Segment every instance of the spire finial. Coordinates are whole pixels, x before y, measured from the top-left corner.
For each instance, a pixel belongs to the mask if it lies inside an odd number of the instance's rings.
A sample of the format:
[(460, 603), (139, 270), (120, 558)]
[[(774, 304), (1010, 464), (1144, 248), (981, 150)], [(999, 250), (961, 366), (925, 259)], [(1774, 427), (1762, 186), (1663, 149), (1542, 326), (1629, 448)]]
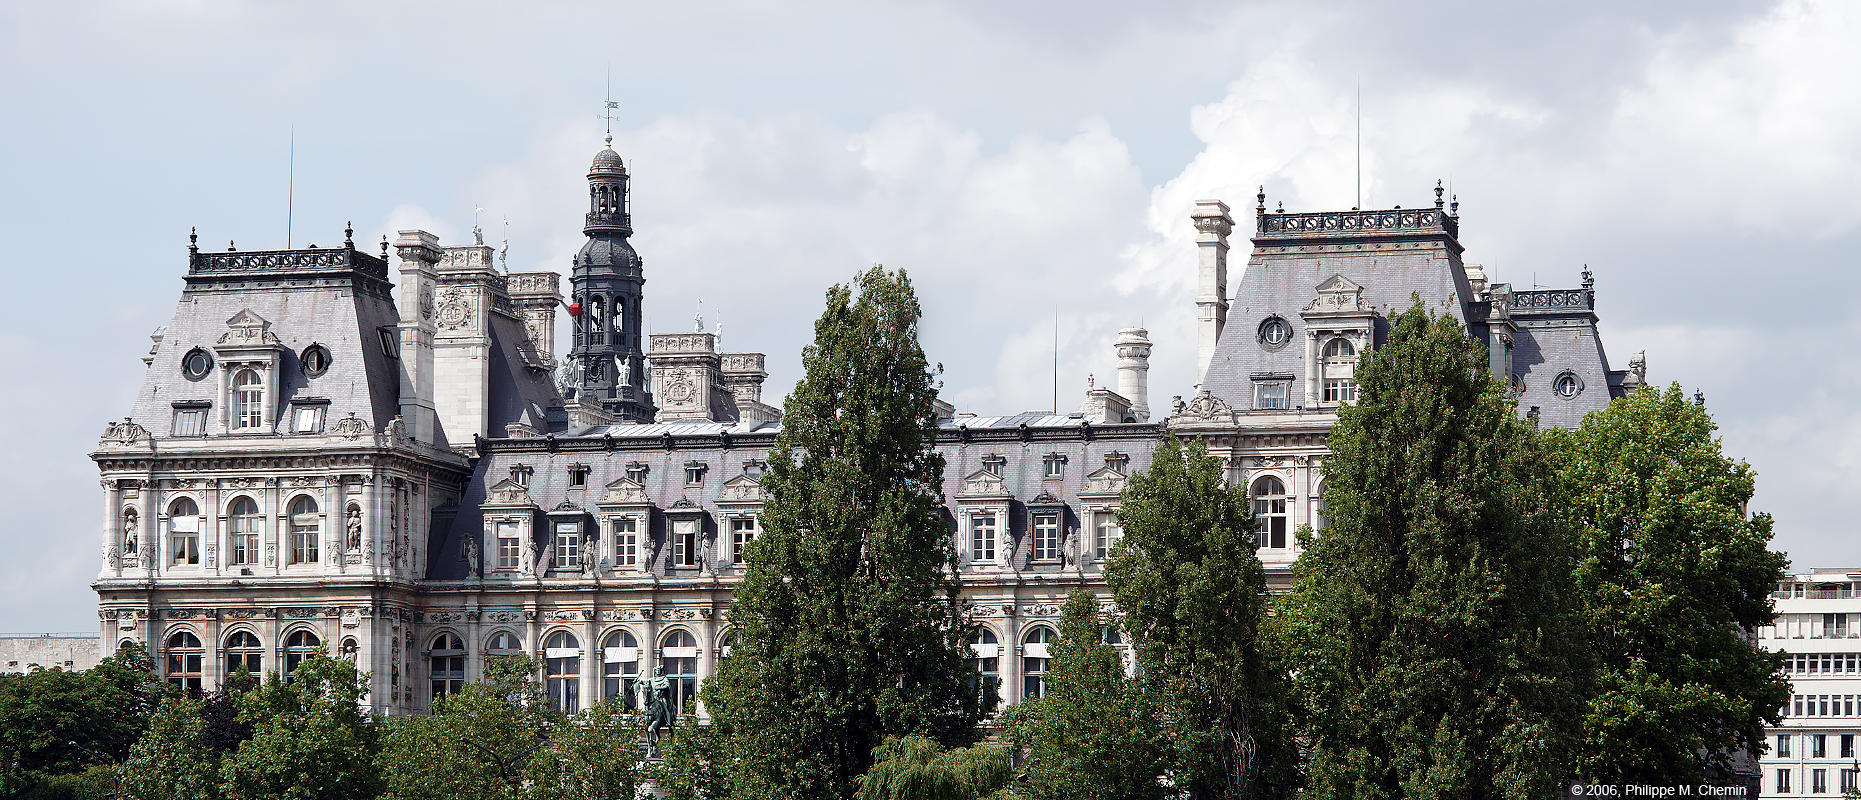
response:
[(191, 226), (189, 240), (190, 242), (189, 247), (190, 251), (197, 251), (197, 227)]
[(345, 244), (349, 249), (353, 249), (354, 245), (353, 238), (353, 225), (352, 221), (346, 221), (345, 226)]
[(387, 235), (384, 233), (381, 238), (380, 245), (381, 257), (385, 263), (389, 259), (389, 243)]
[(613, 117), (619, 106), (618, 101), (612, 100), (611, 87), (611, 64), (608, 68), (603, 117), (606, 121), (604, 142), (610, 147), (612, 143), (612, 125)]
[(1284, 213), (1284, 206), (1283, 201), (1278, 201), (1277, 208), (1277, 213)]
[(236, 251), (236, 245), (234, 240), (229, 239), (229, 243), (228, 250), (230, 252)]
[(1264, 184), (1260, 185), (1256, 197), (1257, 201), (1256, 214), (1264, 214), (1266, 210), (1265, 204), (1266, 196), (1264, 192)]
[(1450, 215), (1458, 217), (1458, 209), (1459, 203), (1458, 203), (1457, 195), (1451, 195), (1450, 202)]
[(1437, 184), (1434, 188), (1435, 200), (1435, 205), (1437, 209), (1442, 208), (1444, 204), (1443, 198), (1444, 190), (1443, 181), (1437, 178)]

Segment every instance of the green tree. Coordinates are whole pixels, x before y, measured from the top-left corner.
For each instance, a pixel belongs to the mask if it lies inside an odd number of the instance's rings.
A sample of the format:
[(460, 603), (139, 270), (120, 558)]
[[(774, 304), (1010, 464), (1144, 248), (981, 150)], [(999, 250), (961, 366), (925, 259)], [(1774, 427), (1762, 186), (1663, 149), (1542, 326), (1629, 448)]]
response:
[(89, 670), (36, 669), (24, 674), (0, 676), (0, 795), (16, 795), (56, 775), (74, 775), (94, 766), (113, 766), (125, 759), (168, 689), (153, 674), (153, 666), (142, 647), (132, 645), (121, 649)]
[(1286, 681), (1265, 645), (1261, 627), (1266, 614), (1264, 572), (1255, 554), (1254, 518), (1244, 488), (1226, 486), (1221, 465), (1198, 439), (1184, 445), (1172, 437), (1156, 449), (1150, 469), (1132, 476), (1117, 515), (1126, 535), (1105, 568), (1106, 580), (1131, 638), (1142, 692), (1160, 717), (1169, 779), (1190, 798), (1284, 797), (1294, 785), (1295, 750), (1285, 723)]
[(273, 672), (264, 685), (239, 697), (240, 720), (251, 725), (254, 734), (221, 763), (223, 794), (232, 800), (271, 798), (299, 800), (374, 798), (383, 788), (378, 760), (377, 733), (372, 717), (363, 710), (367, 677), (349, 661), (332, 657), (322, 647), (298, 664), (286, 681)]
[(379, 763), (388, 788), (384, 796), (398, 800), (448, 800), (455, 797), (521, 799), (534, 777), (533, 760), (548, 743), (557, 713), (549, 706), (537, 680), (537, 660), (515, 655), (488, 658), (484, 680), (466, 685), (461, 692), (441, 698), (430, 716), (397, 717), (385, 723)]
[(546, 744), (531, 762), (532, 796), (544, 800), (635, 800), (647, 758), (644, 720), (641, 713), (625, 708), (622, 698), (609, 698), (553, 726)]
[(1772, 520), (1768, 514), (1747, 515), (1756, 480), (1750, 465), (1725, 457), (1706, 408), (1687, 399), (1676, 383), (1663, 392), (1647, 387), (1588, 416), (1578, 430), (1550, 434), (1564, 497), (1572, 510), (1577, 563), (1574, 580), (1596, 672), (1584, 724), (1581, 776), (1608, 783), (1694, 783), (1729, 772), (1731, 754), (1763, 745), (1763, 726), (1776, 724), (1791, 689), (1780, 671), (1784, 655), (1753, 647), (1745, 635), (1774, 620), (1769, 594), (1785, 573), (1786, 557), (1770, 549)]
[(762, 534), (747, 551), (748, 572), (734, 594), (730, 614), (737, 631), (733, 655), (705, 685), (703, 700), (729, 736), (733, 789), (741, 798), (847, 798), (872, 762), (872, 751), (888, 735), (922, 734), (948, 746), (973, 743), (983, 711), (967, 646), (974, 629), (958, 599), (954, 546), (941, 507), (942, 458), (934, 451), (934, 378), (917, 339), (921, 311), (907, 276), (876, 267), (857, 276), (854, 287), (835, 285), (803, 356), (804, 376), (785, 403), (783, 427), (770, 453)]
[(1124, 660), (1114, 646), (1105, 642), (1096, 595), (1080, 588), (1072, 592), (1063, 608), (1060, 629), (1041, 697), (1022, 701), (1002, 714), (1007, 737), (1025, 757), (1024, 794), (1036, 800), (1139, 800), (1164, 797), (1165, 791), (1158, 779), (1165, 771), (1157, 716), (1133, 680), (1127, 678)]
[(971, 800), (1012, 797), (1007, 788), (1013, 774), (1009, 753), (1001, 748), (982, 746), (947, 749), (924, 736), (888, 737), (874, 752), (874, 765), (861, 780), (854, 800)]
[(221, 797), (218, 772), (221, 753), (211, 747), (207, 733), (205, 705), (202, 701), (173, 697), (164, 701), (152, 718), (148, 729), (132, 749), (123, 769), (122, 795), (131, 800), (216, 800)]
[(730, 796), (730, 762), (725, 752), (728, 741), (721, 724), (702, 724), (689, 709), (670, 736), (660, 741), (660, 760), (649, 766), (648, 775), (663, 794), (664, 800), (721, 800)]
[(1340, 410), (1325, 467), (1326, 525), (1321, 535), (1303, 531), (1292, 591), (1280, 616), (1309, 717), (1307, 793), (1312, 798), (1539, 798), (1571, 779), (1579, 708), (1575, 667), (1581, 647), (1568, 587), (1571, 564), (1555, 511), (1547, 465), (1533, 424), (1521, 420), (1487, 367), (1486, 353), (1452, 317), (1431, 314), (1418, 302), (1393, 320), (1388, 342), (1358, 367), (1359, 400)]

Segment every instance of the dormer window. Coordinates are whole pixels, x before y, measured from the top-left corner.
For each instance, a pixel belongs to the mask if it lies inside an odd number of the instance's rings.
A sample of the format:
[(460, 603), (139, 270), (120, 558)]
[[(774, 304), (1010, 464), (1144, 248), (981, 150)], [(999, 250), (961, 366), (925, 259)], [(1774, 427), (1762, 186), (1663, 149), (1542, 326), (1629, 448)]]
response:
[(626, 467), (626, 475), (627, 479), (637, 484), (643, 484), (646, 480), (649, 470), (649, 466), (642, 462), (630, 462)]
[(688, 462), (685, 467), (685, 482), (687, 486), (698, 486), (703, 484), (708, 465), (701, 462)]
[(263, 380), (257, 370), (248, 368), (237, 371), (232, 382), (233, 428), (243, 430), (256, 429), (263, 427), (263, 414), (264, 392)]
[(1282, 379), (1255, 380), (1254, 389), (1254, 400), (1253, 407), (1257, 410), (1285, 410), (1288, 406), (1290, 381)]
[(177, 405), (174, 409), (174, 418), (171, 435), (178, 437), (194, 437), (206, 435), (206, 420), (208, 408), (205, 404), (183, 406)]
[(1056, 453), (1049, 453), (1043, 459), (1043, 477), (1047, 480), (1059, 480), (1063, 478), (1067, 458), (1064, 454)]
[(326, 405), (322, 403), (301, 403), (293, 406), (291, 432), (301, 434), (313, 434), (322, 432)]
[(1128, 474), (1129, 455), (1122, 452), (1115, 451), (1104, 454), (1104, 466), (1111, 468), (1121, 474)]
[(184, 376), (190, 380), (199, 380), (207, 375), (213, 367), (213, 358), (208, 352), (197, 347), (187, 352), (182, 361), (182, 368)]
[(330, 365), (331, 359), (329, 350), (320, 344), (312, 344), (304, 349), (300, 357), (300, 363), (305, 374), (312, 378), (319, 377), (327, 371)]
[(1584, 387), (1582, 380), (1573, 372), (1567, 370), (1556, 377), (1552, 384), (1552, 389), (1555, 395), (1564, 399), (1572, 399), (1582, 392)]
[(1322, 355), (1322, 397), (1325, 404), (1342, 404), (1356, 402), (1356, 389), (1354, 381), (1354, 369), (1357, 354), (1355, 348), (1349, 340), (1343, 337), (1336, 337), (1326, 342)]
[(379, 330), (381, 346), (384, 354), (390, 358), (398, 358), (398, 349), (396, 343), (395, 334), (392, 328), (384, 327)]
[(573, 489), (586, 488), (589, 466), (581, 464), (577, 464), (569, 467), (568, 473), (569, 477), (569, 488)]
[(981, 462), (982, 468), (998, 478), (1003, 476), (1005, 469), (1006, 458), (997, 454), (989, 454), (981, 457)]
[(526, 488), (529, 486), (530, 478), (534, 470), (530, 465), (524, 464), (516, 464), (511, 466), (510, 471), (510, 479), (519, 485)]
[(1277, 350), (1285, 345), (1291, 338), (1291, 326), (1283, 317), (1273, 316), (1262, 321), (1258, 330), (1258, 339), (1264, 348), (1270, 350)]

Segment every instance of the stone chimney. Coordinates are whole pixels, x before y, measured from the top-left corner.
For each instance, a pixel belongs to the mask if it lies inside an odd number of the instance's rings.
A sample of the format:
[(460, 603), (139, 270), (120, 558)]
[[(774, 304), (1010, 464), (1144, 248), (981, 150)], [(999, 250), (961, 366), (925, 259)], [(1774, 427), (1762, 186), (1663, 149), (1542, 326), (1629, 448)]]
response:
[(736, 401), (722, 374), (722, 359), (716, 351), (716, 336), (708, 332), (651, 334), (649, 354), (654, 398), (658, 405), (657, 422), (684, 421), (736, 422)]
[(394, 245), (401, 260), (398, 339), (400, 378), (399, 402), (400, 418), (409, 437), (428, 445), (437, 445), (438, 424), (434, 401), (434, 359), (436, 267), (442, 256), (437, 237), (423, 230), (401, 230)]
[(493, 316), (502, 315), (506, 320), (513, 316), (506, 291), (505, 279), (494, 271), (494, 249), (483, 245), (444, 247), (437, 271), (437, 297), (433, 316), (436, 327), (434, 342), (434, 401), (439, 422), (451, 445), (458, 448), (471, 448), (475, 436), (489, 436), (488, 415), (490, 396)]
[(510, 302), (519, 317), (541, 363), (553, 370), (556, 364), (556, 354), (553, 346), (557, 306), (563, 304), (560, 289), (560, 275), (552, 271), (532, 272), (507, 274)]
[(1227, 206), (1219, 200), (1198, 200), (1191, 216), (1197, 232), (1198, 258), (1196, 303), (1198, 307), (1197, 340), (1197, 385), (1203, 382), (1223, 328), (1228, 307), (1227, 272), (1228, 237), (1234, 225)]
[(761, 401), (763, 383), (769, 375), (764, 368), (766, 357), (761, 353), (728, 353), (721, 356), (721, 376), (723, 384), (733, 397), (738, 421), (748, 423), (778, 420), (780, 416), (779, 410)]
[(1147, 382), (1148, 362), (1152, 345), (1144, 328), (1128, 328), (1120, 331), (1114, 345), (1117, 358), (1118, 380), (1118, 394), (1127, 399), (1132, 416), (1139, 422), (1149, 421), (1150, 413), (1147, 398)]

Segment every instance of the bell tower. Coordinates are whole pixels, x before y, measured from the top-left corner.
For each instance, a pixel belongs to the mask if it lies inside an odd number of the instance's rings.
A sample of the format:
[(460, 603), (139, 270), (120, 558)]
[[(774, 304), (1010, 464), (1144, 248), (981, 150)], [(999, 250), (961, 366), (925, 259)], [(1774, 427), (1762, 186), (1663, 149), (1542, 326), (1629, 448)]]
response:
[(642, 260), (627, 239), (632, 234), (629, 177), (621, 157), (611, 148), (611, 133), (606, 138), (608, 146), (596, 154), (588, 173), (589, 206), (583, 231), (588, 239), (575, 257), (570, 278), (571, 293), (569, 310), (573, 334), (569, 358), (578, 403), (599, 405), (604, 413), (621, 422), (652, 422), (656, 410), (646, 382), (642, 332)]

